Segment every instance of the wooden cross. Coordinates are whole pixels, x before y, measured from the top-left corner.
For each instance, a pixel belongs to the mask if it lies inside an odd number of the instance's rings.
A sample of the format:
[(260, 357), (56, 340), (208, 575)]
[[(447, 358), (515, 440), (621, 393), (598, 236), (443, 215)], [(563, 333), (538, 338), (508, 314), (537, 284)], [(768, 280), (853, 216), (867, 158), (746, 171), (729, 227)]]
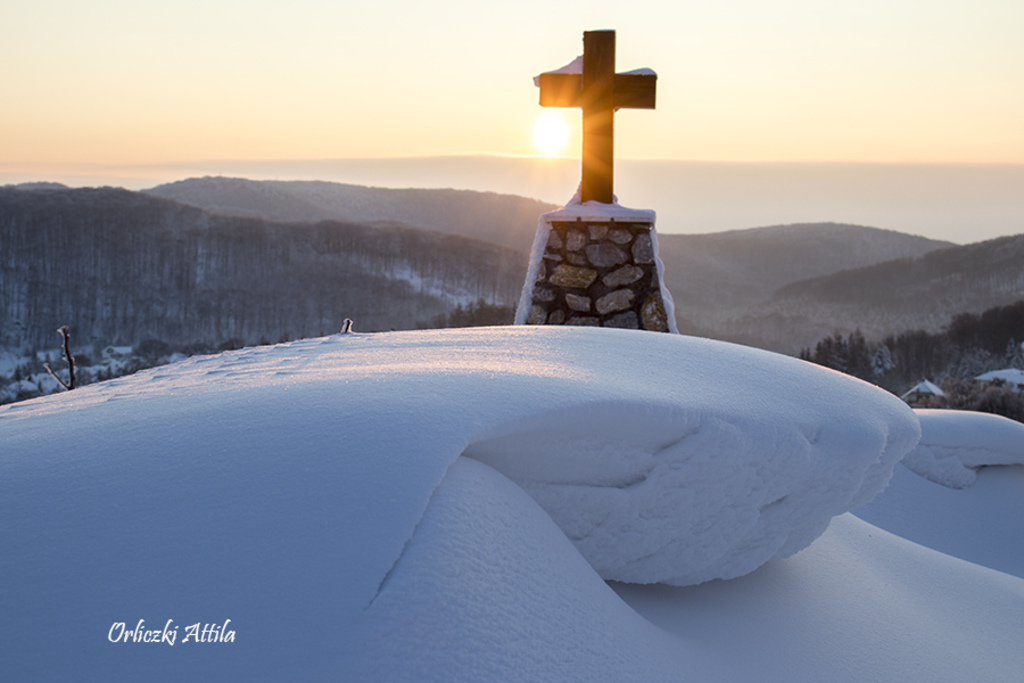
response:
[(613, 204), (614, 110), (621, 108), (655, 109), (656, 75), (648, 70), (615, 74), (615, 31), (584, 31), (583, 41), (582, 74), (571, 68), (539, 74), (538, 81), (540, 89), (540, 105), (550, 107), (581, 107), (583, 117), (581, 200)]

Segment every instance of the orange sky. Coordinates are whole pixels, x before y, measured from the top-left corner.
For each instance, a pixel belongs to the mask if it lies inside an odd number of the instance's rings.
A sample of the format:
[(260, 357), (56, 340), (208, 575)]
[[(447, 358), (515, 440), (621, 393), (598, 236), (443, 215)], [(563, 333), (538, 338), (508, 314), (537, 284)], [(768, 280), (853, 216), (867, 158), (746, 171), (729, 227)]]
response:
[[(315, 159), (467, 154), (534, 154), (530, 130), (539, 111), (532, 75), (562, 66), (580, 53), (583, 29), (616, 28), (619, 70), (650, 66), (659, 74), (657, 111), (622, 111), (617, 118), (617, 153), (620, 157), (741, 161), (835, 161), (1024, 163), (1024, 4), (1018, 0), (863, 0), (857, 3), (808, 0), (666, 3), (661, 1), (553, 3), (525, 0), (500, 6), (466, 0), (379, 2), (358, 6), (334, 1), (180, 0), (173, 2), (37, 0), (0, 9), (0, 171), (22, 164), (145, 164), (216, 159)], [(578, 113), (568, 116), (574, 135), (567, 153), (578, 154)]]

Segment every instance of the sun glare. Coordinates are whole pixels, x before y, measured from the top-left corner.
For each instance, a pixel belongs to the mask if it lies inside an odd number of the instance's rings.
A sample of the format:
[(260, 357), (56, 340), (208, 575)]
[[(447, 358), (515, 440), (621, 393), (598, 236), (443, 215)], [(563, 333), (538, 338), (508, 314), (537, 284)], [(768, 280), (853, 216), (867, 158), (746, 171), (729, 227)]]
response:
[(534, 146), (542, 154), (550, 156), (558, 154), (564, 151), (569, 141), (570, 135), (570, 130), (569, 126), (560, 113), (553, 111), (545, 111), (539, 115), (534, 124), (532, 138)]

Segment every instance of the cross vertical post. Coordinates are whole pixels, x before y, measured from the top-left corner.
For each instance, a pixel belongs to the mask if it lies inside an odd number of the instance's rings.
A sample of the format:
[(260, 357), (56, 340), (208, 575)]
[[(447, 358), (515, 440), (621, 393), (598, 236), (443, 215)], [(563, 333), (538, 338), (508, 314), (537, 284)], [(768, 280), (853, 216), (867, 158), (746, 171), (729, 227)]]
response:
[(614, 87), (615, 65), (615, 31), (589, 31), (584, 33), (582, 118), (583, 128), (581, 186), (581, 201), (595, 201), (608, 204), (613, 203), (614, 155)]

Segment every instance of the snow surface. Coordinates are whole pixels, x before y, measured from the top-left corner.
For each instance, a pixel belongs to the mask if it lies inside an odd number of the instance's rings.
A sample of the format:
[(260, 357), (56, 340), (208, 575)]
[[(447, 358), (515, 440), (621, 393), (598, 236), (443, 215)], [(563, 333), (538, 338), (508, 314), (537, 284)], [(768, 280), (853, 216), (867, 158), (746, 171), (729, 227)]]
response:
[(1024, 466), (998, 466), (981, 468), (974, 483), (963, 489), (950, 488), (918, 476), (902, 465), (897, 465), (889, 487), (871, 503), (853, 512), (860, 519), (909, 540), (955, 557), (1019, 577), (1024, 578), (1024, 544), (1021, 540), (1024, 523)]
[[(49, 363), (54, 372), (66, 382), (68, 378), (68, 370), (60, 348), (44, 351), (37, 351), (35, 356), (18, 356), (9, 352), (0, 352), (0, 402), (13, 402), (20, 394), (31, 395), (35, 394), (44, 395), (64, 390), (50, 374), (42, 370), (31, 372), (31, 368), (39, 368), (41, 363)], [(132, 347), (120, 347), (108, 346), (99, 351), (99, 360), (90, 365), (83, 365), (80, 357), (76, 359), (76, 371), (79, 385), (87, 381), (85, 377), (94, 377), (104, 372), (109, 376), (122, 374), (130, 363), (139, 363), (140, 359), (134, 353)], [(15, 382), (13, 378), (19, 366), (29, 371), (24, 378)], [(168, 362), (182, 360), (187, 357), (181, 353), (175, 353), (166, 358)]]
[(917, 413), (923, 433), (917, 447), (903, 459), (903, 464), (922, 477), (951, 488), (963, 488), (972, 484), (977, 476), (977, 468), (992, 465), (1024, 465), (1024, 424), (998, 415), (969, 411), (918, 409)]
[(918, 409), (923, 435), (920, 444), (896, 467), (891, 485), (870, 504), (854, 512), (858, 517), (898, 535), (951, 555), (1024, 578), (1024, 543), (1020, 542), (1024, 521), (1024, 425), (1000, 416), (966, 411)]
[[(748, 577), (692, 587), (616, 585), (617, 593), (641, 615), (697, 650), (697, 665), (710, 661), (715, 673), (693, 675), (692, 680), (705, 681), (864, 683), (898, 681), (941, 682), (987, 681), (1007, 683), (1019, 681), (1024, 658), (1021, 616), (1024, 605), (1024, 580), (965, 562), (914, 544), (844, 514), (814, 545), (792, 558), (767, 565)], [(674, 680), (691, 680), (687, 668)]]
[[(917, 418), (902, 402), (874, 387), (807, 363), (737, 346), (674, 335), (588, 328), (514, 327), (366, 335), (350, 334), (202, 357), (0, 409), (0, 670), (11, 680), (528, 680), (945, 681), (1014, 679), (1024, 662), (1020, 644), (1024, 581), (914, 545), (844, 514), (809, 550), (767, 564), (747, 577), (686, 587), (606, 585), (600, 574), (621, 570), (639, 581), (694, 580), (741, 573), (810, 544), (832, 517), (867, 501), (886, 484), (894, 464), (918, 439)], [(108, 642), (111, 624), (143, 620), (151, 627), (232, 621), (236, 642), (176, 645)]]

